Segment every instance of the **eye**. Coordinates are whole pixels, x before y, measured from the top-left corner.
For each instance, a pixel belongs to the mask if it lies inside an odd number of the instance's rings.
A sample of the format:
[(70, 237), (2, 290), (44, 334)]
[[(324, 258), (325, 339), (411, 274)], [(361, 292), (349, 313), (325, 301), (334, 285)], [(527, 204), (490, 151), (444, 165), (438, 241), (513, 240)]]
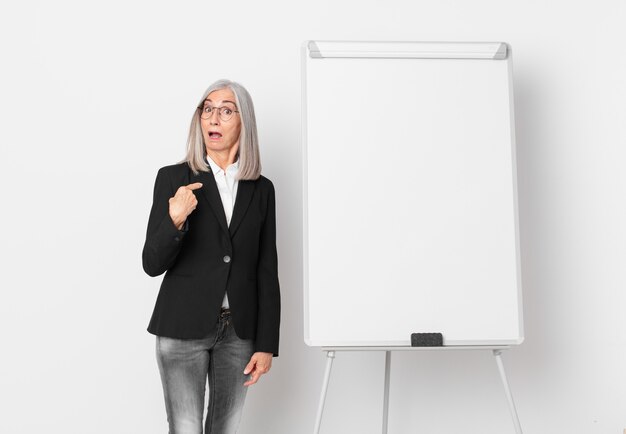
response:
[(211, 113), (212, 111), (212, 107), (210, 106), (205, 106), (203, 109), (204, 112), (207, 113)]
[(223, 109), (223, 113), (227, 115), (231, 115), (233, 111), (232, 109), (226, 107), (224, 108)]

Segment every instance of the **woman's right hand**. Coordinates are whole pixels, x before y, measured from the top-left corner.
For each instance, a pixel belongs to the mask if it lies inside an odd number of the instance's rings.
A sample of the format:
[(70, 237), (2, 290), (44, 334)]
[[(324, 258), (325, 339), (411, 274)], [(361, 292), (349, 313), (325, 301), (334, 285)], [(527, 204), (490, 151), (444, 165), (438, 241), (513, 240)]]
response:
[(198, 201), (193, 191), (203, 186), (202, 183), (197, 182), (189, 185), (179, 187), (175, 194), (175, 196), (169, 199), (169, 214), (175, 226), (180, 230), (183, 226), (187, 218), (196, 208)]

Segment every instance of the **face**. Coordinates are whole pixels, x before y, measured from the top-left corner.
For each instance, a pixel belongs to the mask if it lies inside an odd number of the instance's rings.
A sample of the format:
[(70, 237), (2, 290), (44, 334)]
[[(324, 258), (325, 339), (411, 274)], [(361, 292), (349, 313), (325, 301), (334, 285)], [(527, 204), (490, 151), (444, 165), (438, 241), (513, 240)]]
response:
[[(241, 127), (241, 122), (240, 113), (233, 112), (231, 118), (227, 121), (222, 120), (217, 110), (213, 110), (208, 119), (200, 118), (202, 132), (207, 152), (227, 152), (233, 155), (237, 151), (239, 144), (239, 139)], [(210, 106), (214, 108), (222, 107), (226, 107), (234, 111), (238, 109), (235, 103), (235, 94), (228, 88), (213, 91), (209, 94), (203, 103), (203, 107)]]

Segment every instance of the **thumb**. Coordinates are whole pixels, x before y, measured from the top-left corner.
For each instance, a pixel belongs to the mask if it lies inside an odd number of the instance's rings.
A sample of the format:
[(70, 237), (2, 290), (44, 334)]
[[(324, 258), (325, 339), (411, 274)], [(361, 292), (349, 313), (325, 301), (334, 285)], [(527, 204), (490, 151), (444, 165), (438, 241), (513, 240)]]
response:
[(185, 187), (189, 189), (191, 190), (195, 190), (202, 187), (203, 184), (199, 182), (195, 182), (197, 183), (190, 184)]
[(251, 360), (247, 365), (244, 370), (244, 374), (246, 374), (250, 373), (253, 369), (256, 363), (254, 359), (251, 359)]

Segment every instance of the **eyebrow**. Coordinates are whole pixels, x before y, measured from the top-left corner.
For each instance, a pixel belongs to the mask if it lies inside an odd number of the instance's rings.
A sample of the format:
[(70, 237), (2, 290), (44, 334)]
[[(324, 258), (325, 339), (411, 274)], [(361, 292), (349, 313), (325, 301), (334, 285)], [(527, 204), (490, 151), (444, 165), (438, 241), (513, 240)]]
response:
[[(222, 102), (227, 103), (225, 102), (231, 103), (236, 106), (236, 103), (232, 101), (228, 100), (225, 100)], [(212, 102), (214, 102), (210, 99), (208, 98), (204, 100), (206, 101), (205, 102), (209, 101)]]

